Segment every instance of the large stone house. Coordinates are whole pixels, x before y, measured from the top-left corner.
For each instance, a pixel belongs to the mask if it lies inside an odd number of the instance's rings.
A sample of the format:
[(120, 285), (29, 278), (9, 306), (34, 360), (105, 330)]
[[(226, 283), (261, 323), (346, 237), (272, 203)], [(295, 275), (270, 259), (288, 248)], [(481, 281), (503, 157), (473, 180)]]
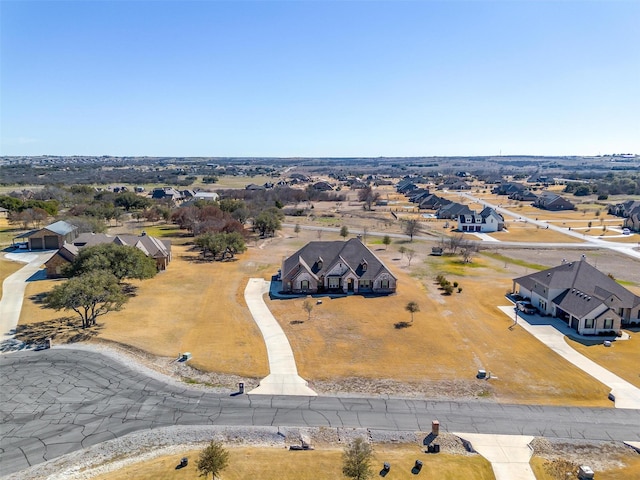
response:
[(65, 266), (74, 261), (80, 249), (89, 246), (114, 243), (118, 245), (133, 246), (144, 252), (149, 257), (153, 258), (159, 271), (165, 270), (171, 260), (171, 243), (167, 240), (160, 240), (156, 238), (145, 234), (140, 235), (124, 234), (113, 236), (105, 234), (83, 233), (78, 236), (73, 242), (63, 244), (59, 250), (45, 264), (48, 278), (56, 278), (61, 277)]
[(502, 231), (504, 228), (504, 217), (498, 213), (493, 209), (489, 207), (485, 207), (480, 213), (460, 214), (458, 217), (458, 230), (462, 232), (491, 232)]
[(317, 293), (365, 293), (388, 294), (396, 292), (397, 279), (377, 256), (356, 237), (347, 241), (325, 241), (311, 242), (283, 261), (281, 272), (282, 291), (286, 293), (312, 294)]
[(607, 275), (594, 268), (584, 258), (579, 261), (567, 262), (552, 268), (514, 279), (513, 291), (526, 298), (544, 314), (560, 318), (566, 321), (569, 326), (581, 334), (597, 334), (601, 332), (619, 331), (622, 325), (640, 322), (640, 297), (632, 293)]

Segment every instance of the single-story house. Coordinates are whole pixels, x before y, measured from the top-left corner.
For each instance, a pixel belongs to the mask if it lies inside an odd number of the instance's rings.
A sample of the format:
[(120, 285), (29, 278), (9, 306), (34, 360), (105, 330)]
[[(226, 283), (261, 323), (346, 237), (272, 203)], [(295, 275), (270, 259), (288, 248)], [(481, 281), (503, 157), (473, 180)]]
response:
[(441, 206), (436, 212), (436, 217), (439, 219), (457, 219), (460, 215), (471, 214), (472, 212), (470, 208), (466, 205), (453, 202), (446, 205)]
[(533, 206), (544, 209), (552, 211), (571, 210), (575, 210), (575, 205), (571, 202), (565, 199), (561, 196), (557, 194), (548, 191), (544, 191), (539, 194), (537, 199), (533, 202)]
[(195, 199), (199, 200), (212, 201), (216, 201), (219, 199), (219, 195), (217, 193), (213, 192), (197, 191), (194, 195)]
[(357, 238), (353, 238), (347, 241), (323, 241), (311, 242), (283, 261), (281, 272), (282, 286), (282, 292), (305, 294), (338, 292), (343, 293), (367, 293), (390, 294), (396, 291), (397, 279), (377, 256)]
[(640, 296), (634, 294), (608, 276), (592, 266), (583, 258), (579, 261), (565, 262), (558, 266), (514, 279), (513, 284), (513, 291), (526, 298), (544, 314), (560, 318), (566, 321), (569, 326), (581, 334), (597, 334), (601, 332), (618, 332), (621, 326), (640, 321)]
[(149, 257), (153, 258), (159, 271), (165, 270), (171, 260), (171, 242), (167, 240), (160, 240), (143, 232), (141, 235), (123, 234), (114, 236), (105, 234), (85, 233), (80, 234), (73, 242), (63, 244), (59, 250), (45, 264), (48, 278), (56, 278), (62, 275), (63, 267), (74, 261), (80, 249), (85, 247), (111, 243), (128, 246), (133, 246), (141, 250)]
[(5, 207), (0, 207), (0, 218), (7, 218), (9, 213), (8, 209), (4, 208)]
[(29, 250), (47, 250), (60, 249), (65, 242), (72, 242), (77, 236), (77, 227), (65, 221), (58, 221), (40, 229), (29, 232), (19, 237), (26, 239), (27, 245)]
[(498, 213), (493, 209), (489, 207), (485, 207), (480, 213), (460, 214), (458, 217), (458, 230), (464, 232), (491, 232), (502, 231), (504, 227), (504, 217)]

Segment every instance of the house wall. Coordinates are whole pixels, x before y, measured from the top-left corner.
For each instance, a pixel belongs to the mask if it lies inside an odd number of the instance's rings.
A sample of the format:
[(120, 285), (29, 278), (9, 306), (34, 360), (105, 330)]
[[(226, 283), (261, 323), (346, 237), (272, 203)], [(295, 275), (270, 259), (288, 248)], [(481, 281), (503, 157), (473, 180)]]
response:
[[(376, 277), (373, 282), (373, 291), (376, 292), (385, 293), (394, 292), (397, 287), (395, 278), (388, 273), (384, 272)], [(388, 281), (388, 287), (384, 288), (382, 285), (384, 281)]]
[(62, 268), (69, 264), (70, 262), (58, 254), (57, 253), (46, 262), (46, 270), (48, 278), (60, 278), (62, 275)]
[[(312, 293), (317, 292), (318, 284), (315, 278), (310, 274), (306, 271), (303, 271), (300, 273), (291, 280), (291, 289), (288, 291), (299, 292), (308, 292)], [(310, 282), (308, 289), (302, 289), (302, 283), (306, 281)]]

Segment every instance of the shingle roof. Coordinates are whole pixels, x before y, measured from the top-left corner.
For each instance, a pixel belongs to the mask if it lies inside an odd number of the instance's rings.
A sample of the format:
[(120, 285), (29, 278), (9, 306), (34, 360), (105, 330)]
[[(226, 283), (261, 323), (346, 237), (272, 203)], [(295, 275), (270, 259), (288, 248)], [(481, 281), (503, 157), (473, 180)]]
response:
[[(387, 271), (395, 278), (381, 260), (357, 238), (353, 238), (347, 241), (330, 241), (310, 242), (284, 261), (282, 274), (286, 275), (300, 263), (305, 263), (313, 274), (319, 277), (326, 274), (337, 262), (342, 261), (361, 279), (374, 279), (383, 270)], [(322, 259), (322, 265), (318, 265), (318, 259)], [(363, 262), (367, 264), (366, 271), (363, 266)]]
[[(539, 291), (541, 285), (549, 289), (566, 289), (578, 299), (572, 300), (572, 305), (585, 299), (586, 305), (595, 298), (600, 302), (613, 295), (618, 297), (626, 308), (632, 308), (640, 304), (640, 296), (635, 295), (611, 278), (598, 270), (584, 260), (566, 263), (559, 266), (514, 279), (514, 281), (531, 291)], [(567, 296), (560, 295), (557, 300), (565, 302)], [(593, 297), (589, 301), (588, 297)]]

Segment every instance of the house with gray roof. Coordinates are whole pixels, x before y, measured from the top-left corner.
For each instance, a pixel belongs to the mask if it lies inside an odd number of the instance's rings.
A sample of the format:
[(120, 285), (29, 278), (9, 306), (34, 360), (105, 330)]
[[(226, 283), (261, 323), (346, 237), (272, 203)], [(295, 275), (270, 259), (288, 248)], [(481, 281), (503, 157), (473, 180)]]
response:
[(77, 236), (77, 227), (65, 221), (58, 221), (40, 229), (29, 232), (16, 238), (25, 238), (28, 244), (29, 250), (48, 250), (59, 249), (64, 243), (73, 241)]
[(458, 217), (458, 230), (462, 232), (480, 232), (487, 233), (501, 231), (504, 229), (504, 217), (498, 213), (493, 209), (489, 207), (485, 207), (480, 213), (475, 213), (475, 211), (469, 214), (460, 214)]
[(457, 219), (461, 215), (465, 215), (473, 213), (471, 209), (466, 205), (454, 202), (448, 204), (440, 206), (435, 214), (438, 219)]
[(542, 191), (534, 201), (533, 206), (543, 209), (552, 211), (571, 210), (575, 210), (576, 208), (574, 204), (561, 196), (552, 192), (546, 191)]
[(282, 291), (286, 293), (308, 294), (329, 293), (391, 294), (396, 291), (397, 279), (377, 256), (357, 238), (353, 238), (347, 241), (326, 241), (310, 242), (292, 255), (284, 260), (281, 268)]
[(640, 322), (640, 296), (634, 294), (608, 276), (592, 266), (583, 258), (579, 261), (565, 262), (558, 266), (514, 279), (513, 284), (513, 291), (526, 298), (544, 314), (560, 318), (580, 334), (597, 334), (601, 332), (619, 331), (622, 325)]
[(122, 234), (114, 236), (101, 233), (83, 233), (71, 242), (63, 244), (59, 250), (45, 263), (48, 278), (57, 278), (61, 276), (66, 265), (74, 261), (80, 249), (87, 247), (111, 243), (124, 246), (132, 246), (139, 249), (147, 256), (155, 260), (157, 269), (160, 271), (165, 270), (171, 260), (171, 242), (168, 240), (161, 240), (148, 235), (144, 232), (140, 235), (126, 234)]

